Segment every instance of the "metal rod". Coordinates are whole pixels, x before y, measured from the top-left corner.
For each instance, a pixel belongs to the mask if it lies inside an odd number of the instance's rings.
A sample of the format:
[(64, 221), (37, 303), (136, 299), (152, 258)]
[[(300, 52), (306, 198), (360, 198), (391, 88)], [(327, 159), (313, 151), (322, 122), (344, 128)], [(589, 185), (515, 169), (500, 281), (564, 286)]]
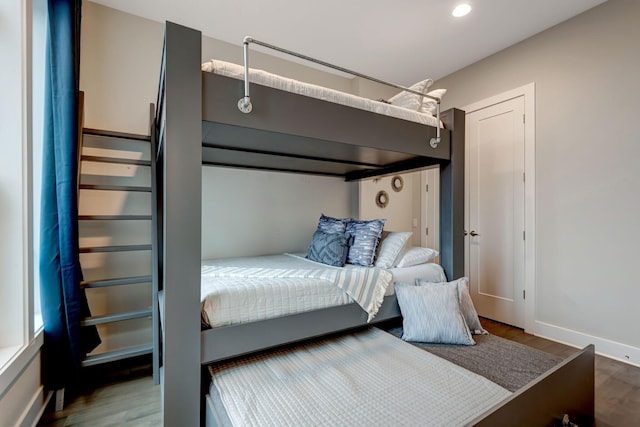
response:
[(249, 73), (249, 53), (248, 55), (249, 44), (245, 42), (243, 45), (244, 55), (244, 63), (245, 69), (244, 68), (245, 85), (244, 83), (245, 95), (246, 97), (250, 97)]
[(437, 136), (431, 139), (430, 144), (435, 149), (441, 140), (440, 129), (440, 98), (416, 91), (406, 87), (379, 79), (342, 67), (283, 48), (247, 36), (243, 39), (244, 59), (244, 70), (245, 80), (244, 84), (245, 96), (238, 101), (238, 107), (242, 112), (247, 113), (251, 112), (252, 108), (249, 90), (249, 71), (248, 48), (250, 43), (252, 43), (311, 62), (348, 74), (381, 84), (403, 90), (404, 91), (431, 99), (436, 101), (437, 124), (436, 128)]
[[(440, 99), (411, 89), (400, 85), (382, 80), (342, 67), (320, 60), (286, 49), (255, 39), (251, 37), (247, 36), (243, 41), (245, 48), (245, 67), (247, 63), (246, 54), (247, 56), (247, 47), (250, 42), (261, 46), (287, 54), (296, 57), (330, 68), (375, 82), (396, 88), (418, 95), (432, 99), (440, 103)], [(245, 88), (245, 94), (247, 91)]]

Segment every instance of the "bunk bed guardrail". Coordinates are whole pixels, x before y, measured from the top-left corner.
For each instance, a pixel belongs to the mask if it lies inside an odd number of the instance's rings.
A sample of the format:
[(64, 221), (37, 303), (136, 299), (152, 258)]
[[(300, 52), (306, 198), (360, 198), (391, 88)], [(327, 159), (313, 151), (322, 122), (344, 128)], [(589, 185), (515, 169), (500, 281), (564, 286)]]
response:
[[(329, 68), (374, 82), (399, 89), (403, 91), (432, 99), (436, 101), (436, 115), (437, 123), (440, 123), (440, 112), (441, 102), (440, 98), (431, 96), (423, 92), (419, 92), (403, 86), (373, 77), (336, 65), (302, 54), (258, 40), (249, 36), (245, 36), (243, 40), (244, 80), (244, 97), (238, 100), (238, 109), (245, 114), (249, 114), (253, 109), (250, 94), (249, 65), (249, 44), (251, 43), (273, 50), (295, 57)], [(431, 138), (429, 143), (432, 148), (436, 148), (441, 141), (440, 126), (436, 126), (437, 137)]]

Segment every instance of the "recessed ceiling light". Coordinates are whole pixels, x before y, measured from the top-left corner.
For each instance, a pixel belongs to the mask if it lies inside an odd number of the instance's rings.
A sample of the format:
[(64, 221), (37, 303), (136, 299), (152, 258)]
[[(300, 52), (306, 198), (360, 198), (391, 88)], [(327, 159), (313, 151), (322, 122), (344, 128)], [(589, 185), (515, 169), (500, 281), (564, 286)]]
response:
[(461, 17), (467, 15), (471, 10), (471, 6), (468, 4), (464, 3), (456, 6), (452, 12), (453, 17)]

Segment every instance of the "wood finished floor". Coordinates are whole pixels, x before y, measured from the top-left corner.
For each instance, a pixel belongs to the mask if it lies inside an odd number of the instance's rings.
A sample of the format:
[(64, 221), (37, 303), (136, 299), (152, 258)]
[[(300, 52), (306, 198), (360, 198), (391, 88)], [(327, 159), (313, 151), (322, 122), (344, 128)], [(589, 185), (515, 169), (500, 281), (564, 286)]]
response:
[[(86, 385), (83, 392), (68, 402), (63, 411), (58, 413), (47, 412), (37, 426), (46, 427), (89, 426), (93, 427), (124, 426), (140, 427), (161, 425), (160, 386), (154, 386), (151, 376), (151, 367), (148, 359), (143, 358), (132, 361), (86, 369)], [(596, 391), (596, 400), (595, 407), (597, 427), (621, 427), (640, 426), (640, 369), (624, 363), (597, 356), (595, 377)], [(484, 327), (491, 333), (565, 358), (576, 350), (567, 346), (527, 334), (519, 329), (485, 319), (481, 319)]]

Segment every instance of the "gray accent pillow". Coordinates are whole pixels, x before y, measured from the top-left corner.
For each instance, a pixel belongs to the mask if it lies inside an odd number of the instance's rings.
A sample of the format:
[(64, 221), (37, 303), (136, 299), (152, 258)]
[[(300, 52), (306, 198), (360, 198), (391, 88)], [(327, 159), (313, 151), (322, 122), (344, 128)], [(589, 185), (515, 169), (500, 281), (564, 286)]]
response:
[(415, 284), (419, 286), (434, 285), (447, 285), (456, 287), (458, 294), (460, 309), (472, 334), (488, 334), (488, 332), (483, 329), (469, 292), (469, 280), (465, 277), (449, 282), (435, 283), (417, 279)]
[(318, 223), (317, 230), (327, 233), (335, 233), (340, 234), (345, 233), (347, 224), (349, 223), (350, 219), (346, 218), (340, 219), (327, 216), (321, 213)]
[(395, 264), (396, 260), (402, 252), (413, 233), (411, 232), (391, 232), (383, 231), (382, 236), (380, 240), (378, 253), (375, 262), (375, 266), (381, 268), (392, 268)]
[(346, 232), (352, 236), (353, 241), (349, 249), (347, 262), (356, 265), (368, 267), (372, 267), (376, 253), (377, 247), (383, 230), (385, 219), (376, 219), (368, 221), (352, 220), (347, 224)]
[(459, 306), (457, 288), (453, 286), (419, 286), (396, 284), (395, 290), (403, 319), (403, 331), (402, 340), (409, 341), (432, 343), (469, 345), (476, 345), (465, 322)]
[(308, 249), (307, 259), (332, 266), (343, 267), (346, 261), (349, 245), (350, 236), (345, 233), (340, 234), (334, 233), (326, 233), (318, 230), (313, 234), (311, 243)]

